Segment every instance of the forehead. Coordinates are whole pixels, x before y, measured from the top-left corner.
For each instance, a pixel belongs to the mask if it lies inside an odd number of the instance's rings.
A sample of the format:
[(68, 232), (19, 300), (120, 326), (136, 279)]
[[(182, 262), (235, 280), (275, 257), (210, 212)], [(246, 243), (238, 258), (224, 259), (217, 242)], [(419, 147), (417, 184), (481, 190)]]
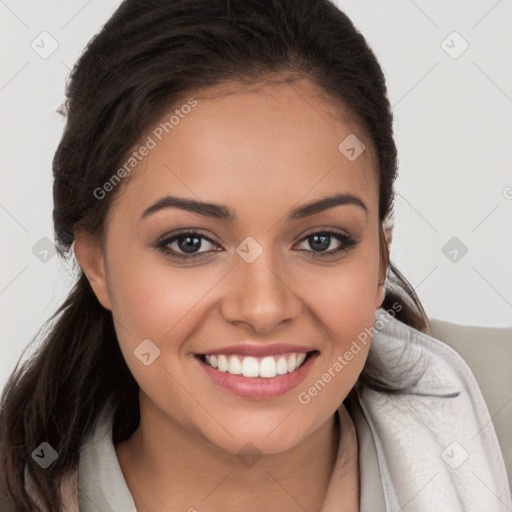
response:
[[(369, 209), (377, 209), (377, 186), (376, 161), (372, 144), (362, 127), (353, 121), (349, 111), (333, 101), (309, 80), (253, 85), (226, 83), (191, 93), (162, 115), (161, 119), (145, 132), (138, 146), (151, 139), (153, 147), (134, 169), (121, 195), (120, 204), (140, 213), (152, 202), (168, 194), (226, 204), (235, 210), (257, 205), (282, 214), (283, 205), (309, 201), (335, 192), (356, 194), (363, 198)], [(365, 150), (355, 159), (349, 159), (344, 151), (357, 138), (364, 143)]]

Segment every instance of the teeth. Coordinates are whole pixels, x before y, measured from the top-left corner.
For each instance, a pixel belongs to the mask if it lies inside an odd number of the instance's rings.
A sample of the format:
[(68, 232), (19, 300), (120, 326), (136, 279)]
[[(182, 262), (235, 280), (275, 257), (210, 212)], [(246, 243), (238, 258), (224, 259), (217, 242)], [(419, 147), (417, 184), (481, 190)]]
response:
[(290, 358), (288, 360), (287, 367), (287, 371), (290, 372), (294, 370), (297, 366), (296, 362), (297, 360), (297, 358), (295, 354), (291, 354)]
[(267, 378), (271, 378), (276, 376), (276, 363), (273, 357), (269, 356), (262, 359), (259, 369), (259, 376)]
[(243, 374), (244, 377), (257, 377), (272, 378), (278, 375), (283, 375), (294, 371), (303, 363), (306, 358), (307, 353), (292, 353), (276, 356), (268, 356), (261, 358), (257, 358), (249, 356), (244, 357), (236, 355), (205, 355), (205, 360), (208, 364), (222, 372), (227, 372), (234, 375), (238, 375)]
[(243, 371), (242, 365), (239, 359), (235, 356), (230, 356), (229, 361), (228, 372), (232, 374), (241, 374)]
[(228, 371), (229, 365), (228, 361), (226, 356), (222, 355), (219, 355), (218, 358), (218, 370), (224, 372)]
[(288, 371), (288, 365), (286, 360), (284, 357), (280, 357), (277, 361), (276, 368), (276, 372), (278, 375), (282, 375), (287, 373)]
[[(253, 357), (244, 357), (242, 361), (242, 372), (245, 377), (259, 377), (259, 364), (257, 359)], [(236, 357), (237, 356), (231, 356)]]
[[(299, 353), (301, 354), (298, 354), (296, 364), (298, 368), (302, 363), (303, 363), (305, 359), (307, 354), (303, 353)], [(213, 355), (212, 357), (214, 357)]]

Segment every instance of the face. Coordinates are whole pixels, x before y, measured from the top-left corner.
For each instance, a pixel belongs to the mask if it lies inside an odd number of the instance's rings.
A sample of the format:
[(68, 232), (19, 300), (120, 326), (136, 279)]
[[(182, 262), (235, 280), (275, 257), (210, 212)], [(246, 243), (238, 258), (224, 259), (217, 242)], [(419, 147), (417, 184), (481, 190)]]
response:
[[(348, 117), (307, 80), (252, 88), (237, 84), (217, 86), (194, 96), (194, 108), (182, 108), (168, 133), (152, 129), (141, 139), (144, 143), (149, 135), (156, 144), (134, 170), (110, 210), (102, 246), (77, 233), (74, 250), (101, 304), (112, 311), (122, 353), (141, 390), (141, 398), (169, 422), (233, 454), (249, 441), (263, 453), (276, 453), (295, 446), (330, 420), (354, 384), (365, 363), (370, 343), (355, 349), (353, 343), (364, 329), (373, 326), (375, 310), (383, 302), (385, 269), (380, 266), (377, 176), (371, 142), (361, 129), (347, 121)], [(337, 146), (354, 133), (367, 147), (356, 159), (349, 159)], [(192, 210), (180, 207), (175, 198), (185, 201), (214, 204)], [(323, 206), (303, 208), (333, 195), (339, 199)], [(162, 115), (162, 122), (168, 121), (173, 112)]]

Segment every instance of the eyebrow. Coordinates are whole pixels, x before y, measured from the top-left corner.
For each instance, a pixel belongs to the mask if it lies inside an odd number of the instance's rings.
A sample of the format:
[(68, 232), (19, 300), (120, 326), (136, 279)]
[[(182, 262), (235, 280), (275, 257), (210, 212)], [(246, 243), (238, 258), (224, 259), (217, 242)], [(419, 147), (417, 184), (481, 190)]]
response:
[[(168, 208), (176, 208), (201, 215), (231, 222), (236, 221), (236, 215), (234, 211), (222, 205), (193, 200), (174, 196), (167, 196), (158, 200), (157, 202), (145, 209), (140, 218), (141, 220), (161, 210)], [(368, 210), (364, 202), (358, 197), (349, 193), (343, 193), (330, 196), (324, 198), (295, 208), (291, 210), (288, 216), (288, 220), (298, 220), (324, 211), (337, 206), (346, 205), (354, 205), (359, 207), (367, 214)]]

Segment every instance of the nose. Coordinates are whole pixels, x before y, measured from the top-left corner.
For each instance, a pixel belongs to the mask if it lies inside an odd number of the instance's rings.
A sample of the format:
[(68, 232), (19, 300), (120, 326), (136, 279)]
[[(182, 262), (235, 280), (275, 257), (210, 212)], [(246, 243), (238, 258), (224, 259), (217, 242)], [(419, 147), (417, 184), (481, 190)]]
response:
[(269, 256), (270, 251), (264, 251), (253, 263), (248, 263), (241, 258), (235, 263), (236, 267), (231, 274), (228, 291), (222, 303), (222, 313), (225, 320), (233, 324), (249, 326), (250, 330), (262, 333), (269, 333), (279, 328), (282, 324), (289, 323), (299, 315), (301, 310), (301, 302), (293, 289), (293, 282), (290, 282), (290, 275)]

